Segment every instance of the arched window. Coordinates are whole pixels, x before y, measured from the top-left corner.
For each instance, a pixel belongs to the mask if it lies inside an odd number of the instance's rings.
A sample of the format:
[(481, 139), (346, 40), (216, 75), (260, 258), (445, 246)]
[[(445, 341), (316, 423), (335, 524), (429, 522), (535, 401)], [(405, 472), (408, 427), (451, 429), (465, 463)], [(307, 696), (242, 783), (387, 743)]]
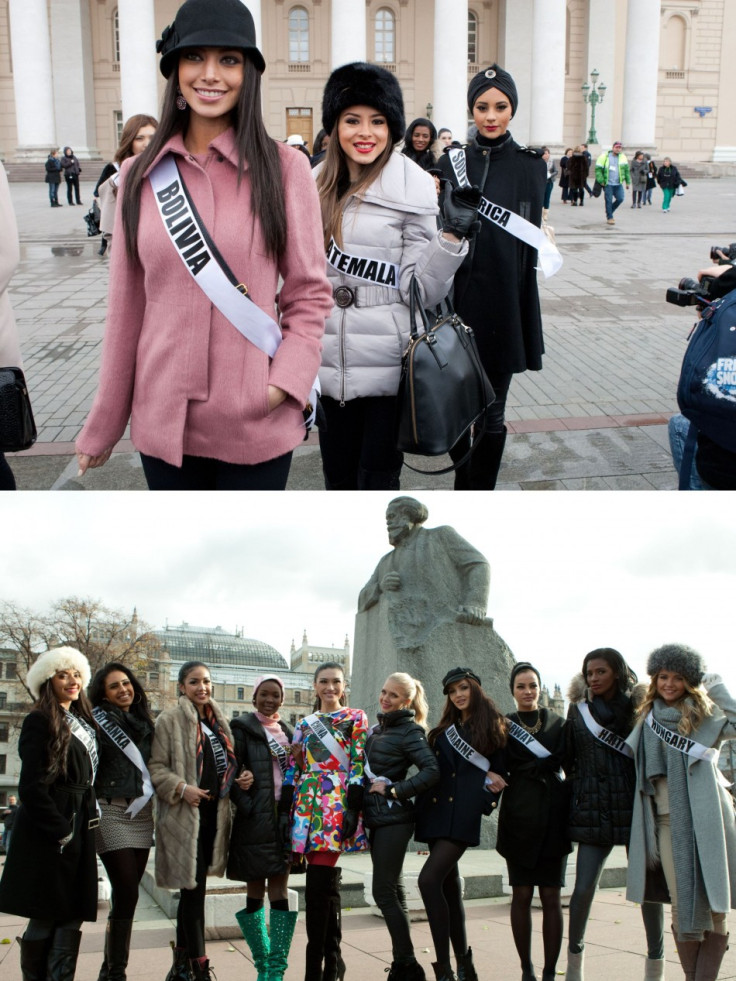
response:
[(662, 35), (660, 66), (669, 72), (674, 71), (681, 72), (685, 70), (687, 24), (681, 16), (674, 15), (670, 17), (664, 25)]
[(307, 10), (302, 7), (294, 7), (289, 14), (289, 63), (300, 63), (309, 62), (310, 58), (309, 51), (309, 23)]
[(391, 64), (395, 63), (395, 20), (393, 12), (386, 8), (382, 8), (377, 11), (375, 18), (375, 63)]
[(469, 10), (468, 17), (468, 63), (474, 65), (478, 64), (478, 19), (476, 14)]
[(117, 6), (114, 10), (112, 19), (113, 43), (113, 63), (119, 64), (120, 60), (120, 41), (119, 18), (119, 12)]

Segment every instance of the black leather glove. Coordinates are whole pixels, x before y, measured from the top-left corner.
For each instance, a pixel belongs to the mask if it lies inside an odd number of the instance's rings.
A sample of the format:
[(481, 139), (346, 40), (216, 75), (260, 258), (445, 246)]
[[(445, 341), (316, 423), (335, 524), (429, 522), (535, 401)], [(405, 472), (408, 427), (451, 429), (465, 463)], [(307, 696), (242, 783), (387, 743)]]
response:
[(362, 785), (350, 784), (347, 789), (346, 809), (343, 818), (341, 839), (343, 842), (354, 836), (357, 831), (360, 813), (363, 801), (364, 789)]
[(284, 854), (288, 857), (292, 851), (291, 836), (291, 830), (292, 824), (291, 815), (291, 811), (294, 795), (294, 787), (291, 785), (283, 785), (277, 811), (278, 827), (278, 832)]
[(472, 238), (480, 227), (480, 220), (477, 212), (482, 196), (479, 188), (475, 185), (464, 187), (453, 187), (449, 192), (445, 194), (443, 206), (443, 221), (442, 230), (462, 238)]

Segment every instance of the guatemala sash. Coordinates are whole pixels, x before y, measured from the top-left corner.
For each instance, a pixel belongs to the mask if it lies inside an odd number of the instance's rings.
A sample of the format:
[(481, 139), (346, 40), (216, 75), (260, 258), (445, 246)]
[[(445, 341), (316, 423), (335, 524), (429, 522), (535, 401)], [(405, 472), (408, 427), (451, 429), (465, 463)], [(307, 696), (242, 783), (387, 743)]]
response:
[[(520, 725), (508, 718), (509, 734), (524, 746), (539, 759), (543, 759), (548, 758), (552, 755), (549, 750), (545, 747), (531, 734)], [(564, 772), (560, 769), (554, 774), (560, 781), (564, 781), (565, 777)]]
[[(282, 340), (281, 329), (274, 319), (263, 311), (247, 295), (247, 288), (242, 284), (234, 287), (208, 242), (209, 236), (189, 197), (173, 156), (167, 153), (148, 175), (163, 225), (178, 255), (198, 285), (212, 303), (241, 334), (269, 357), (273, 358)], [(311, 414), (306, 421), (307, 429), (313, 425), (319, 391), (319, 381), (315, 379), (310, 396)]]
[(349, 770), (349, 761), (348, 756), (343, 747), (341, 747), (332, 734), (329, 729), (322, 721), (315, 712), (304, 719), (305, 723), (323, 744), (330, 754), (347, 773)]
[(114, 720), (101, 707), (95, 707), (93, 711), (93, 715), (99, 726), (116, 746), (140, 772), (142, 777), (143, 793), (131, 802), (125, 813), (134, 818), (152, 797), (154, 792), (149, 773), (140, 751), (134, 742)]
[[(555, 245), (551, 243), (543, 230), (510, 210), (483, 197), (477, 212), (488, 221), (504, 229), (510, 234), (537, 250), (540, 266), (546, 278), (553, 276), (562, 267), (563, 259)], [(447, 152), (460, 187), (469, 187), (470, 183), (467, 174), (467, 162), (464, 149), (456, 148)]]
[(372, 285), (383, 286), (395, 289), (399, 289), (399, 265), (388, 261), (351, 255), (343, 251), (336, 245), (335, 240), (331, 239), (326, 253), (327, 261), (335, 270), (343, 273), (347, 276), (354, 277)]
[(586, 726), (592, 735), (601, 742), (610, 748), (629, 758), (634, 759), (634, 753), (632, 749), (623, 738), (596, 722), (591, 713), (589, 707), (586, 703), (582, 703), (578, 707), (581, 716)]

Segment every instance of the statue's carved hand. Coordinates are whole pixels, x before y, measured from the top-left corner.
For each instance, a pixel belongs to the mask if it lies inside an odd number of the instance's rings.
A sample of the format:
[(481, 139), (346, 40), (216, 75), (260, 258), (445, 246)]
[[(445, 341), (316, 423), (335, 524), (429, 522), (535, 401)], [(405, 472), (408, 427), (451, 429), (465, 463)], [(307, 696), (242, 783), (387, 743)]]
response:
[(474, 625), (482, 625), (485, 620), (486, 611), (483, 607), (465, 606), (461, 606), (458, 611), (456, 617), (456, 622), (467, 623)]
[(383, 577), (380, 583), (380, 587), (382, 592), (399, 590), (401, 586), (401, 580), (399, 574), (395, 572), (390, 572)]

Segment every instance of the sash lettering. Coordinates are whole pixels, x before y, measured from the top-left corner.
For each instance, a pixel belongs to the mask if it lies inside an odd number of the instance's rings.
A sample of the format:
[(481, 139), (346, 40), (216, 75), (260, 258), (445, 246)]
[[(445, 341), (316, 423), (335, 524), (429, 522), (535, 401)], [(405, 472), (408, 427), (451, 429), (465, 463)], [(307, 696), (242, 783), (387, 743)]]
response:
[(98, 766), (98, 756), (96, 736), (91, 728), (66, 709), (64, 711), (66, 719), (72, 733), (84, 746), (89, 756), (92, 770), (92, 783), (94, 783)]
[(276, 740), (272, 734), (266, 731), (264, 726), (264, 731), (267, 741), (270, 753), (277, 761), (281, 770), (282, 776), (286, 773), (288, 762), (288, 755), (285, 748)]
[(156, 193), (162, 215), (166, 217), (165, 223), (178, 249), (195, 278), (211, 258), (203, 239), (196, 226), (189, 206), (181, 190), (179, 181), (175, 181)]
[(351, 255), (341, 250), (331, 238), (326, 254), (328, 262), (332, 267), (348, 276), (362, 280), (368, 283), (394, 288), (398, 288), (399, 282), (399, 266), (395, 263)]
[(632, 749), (623, 738), (602, 726), (596, 722), (591, 713), (589, 707), (586, 703), (579, 704), (579, 712), (586, 726), (593, 736), (605, 745), (613, 749), (623, 755), (633, 759), (634, 754)]
[(646, 720), (651, 729), (663, 742), (687, 756), (712, 763), (717, 761), (719, 754), (718, 748), (708, 747), (675, 731), (670, 730), (658, 722), (650, 710)]
[[(548, 758), (552, 755), (548, 749), (544, 746), (530, 733), (514, 721), (509, 718), (509, 734), (528, 749), (532, 753), (538, 758), (542, 759)], [(564, 773), (561, 769), (554, 774), (560, 781), (564, 781), (565, 777)]]
[(316, 713), (305, 718), (304, 722), (312, 731), (322, 743), (331, 755), (345, 772), (349, 772), (349, 762), (348, 755)]
[(202, 732), (208, 739), (213, 751), (217, 773), (221, 778), (227, 768), (227, 755), (225, 749), (220, 741), (204, 722), (200, 720), (200, 724)]
[(110, 739), (141, 773), (143, 793), (131, 802), (125, 813), (133, 819), (152, 797), (154, 792), (149, 773), (140, 751), (133, 741), (115, 721), (101, 707), (95, 707), (93, 711), (93, 715), (99, 726)]

